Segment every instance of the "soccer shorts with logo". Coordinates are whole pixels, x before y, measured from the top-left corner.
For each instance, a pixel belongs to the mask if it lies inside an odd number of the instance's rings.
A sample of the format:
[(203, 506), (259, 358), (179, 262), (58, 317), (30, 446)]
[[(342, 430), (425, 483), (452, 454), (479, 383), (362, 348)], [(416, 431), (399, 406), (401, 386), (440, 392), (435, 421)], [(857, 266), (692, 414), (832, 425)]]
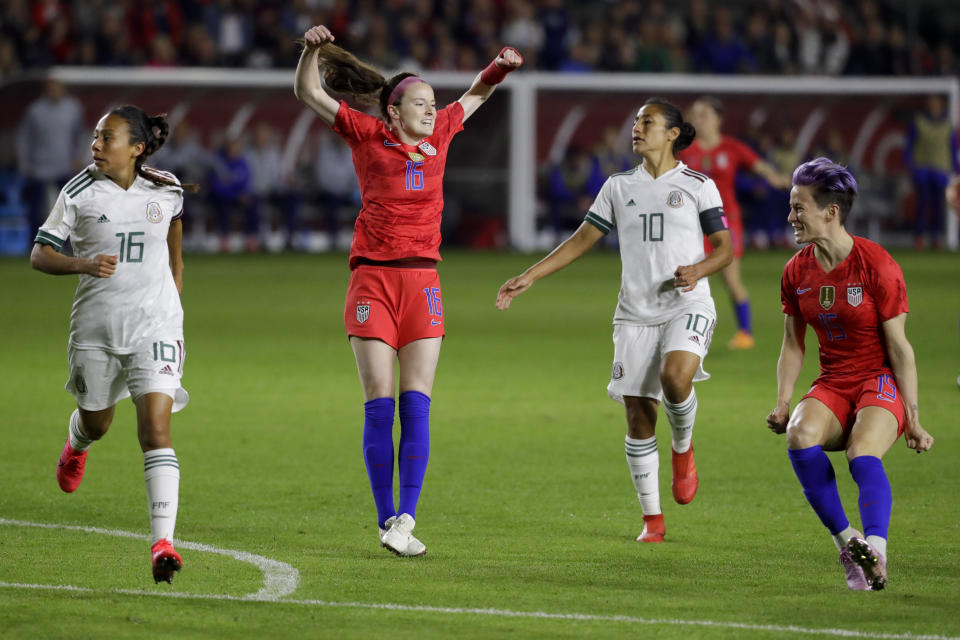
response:
[(345, 302), (344, 317), (345, 326), (348, 336), (379, 339), (395, 349), (399, 349), (409, 343), (422, 338), (444, 337), (445, 333), (444, 319), (439, 276), (435, 267), (401, 267), (361, 264), (354, 269), (351, 275)]
[(817, 378), (809, 391), (802, 399), (815, 398), (827, 406), (838, 419), (843, 430), (847, 432), (854, 424), (858, 413), (865, 407), (874, 406), (886, 409), (897, 419), (898, 437), (903, 433), (905, 422), (905, 410), (900, 392), (891, 369), (885, 368), (879, 372), (868, 377), (862, 377), (826, 380), (822, 377)]
[(613, 371), (607, 390), (611, 398), (623, 404), (624, 396), (646, 397), (660, 401), (662, 397), (660, 374), (661, 363), (666, 354), (672, 351), (687, 351), (700, 356), (700, 364), (693, 381), (703, 381), (711, 377), (703, 368), (703, 360), (707, 354), (716, 321), (716, 312), (711, 304), (685, 308), (674, 319), (658, 325), (644, 326), (621, 324), (615, 324), (613, 333), (614, 351)]
[(99, 350), (68, 348), (70, 377), (65, 386), (66, 390), (75, 396), (79, 407), (88, 411), (99, 411), (113, 406), (126, 397), (132, 396), (134, 400), (147, 393), (164, 393), (174, 400), (173, 411), (177, 412), (184, 408), (189, 401), (189, 395), (181, 385), (185, 352), (183, 340), (179, 339), (145, 340), (133, 353), (118, 355)]

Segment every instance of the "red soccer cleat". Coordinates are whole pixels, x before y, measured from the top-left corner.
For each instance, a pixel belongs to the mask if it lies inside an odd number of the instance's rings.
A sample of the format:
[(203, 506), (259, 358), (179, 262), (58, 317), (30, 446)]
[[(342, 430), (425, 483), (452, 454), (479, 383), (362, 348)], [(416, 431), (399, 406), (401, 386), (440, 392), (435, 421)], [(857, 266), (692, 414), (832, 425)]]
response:
[(654, 515), (643, 515), (644, 527), (641, 534), (636, 540), (637, 542), (652, 543), (658, 543), (663, 542), (665, 534), (665, 524), (663, 514), (658, 514)]
[(69, 438), (65, 444), (59, 459), (56, 474), (57, 480), (60, 487), (64, 492), (70, 493), (75, 491), (80, 484), (83, 478), (88, 451), (79, 452), (70, 447)]
[(672, 491), (675, 501), (679, 504), (688, 504), (695, 498), (699, 483), (694, 457), (692, 442), (690, 448), (683, 454), (676, 453), (671, 446), (673, 475), (672, 486)]
[(180, 570), (182, 566), (182, 558), (175, 550), (169, 540), (161, 539), (152, 546), (151, 551), (153, 576), (156, 583), (163, 581), (172, 584), (172, 580), (174, 573)]

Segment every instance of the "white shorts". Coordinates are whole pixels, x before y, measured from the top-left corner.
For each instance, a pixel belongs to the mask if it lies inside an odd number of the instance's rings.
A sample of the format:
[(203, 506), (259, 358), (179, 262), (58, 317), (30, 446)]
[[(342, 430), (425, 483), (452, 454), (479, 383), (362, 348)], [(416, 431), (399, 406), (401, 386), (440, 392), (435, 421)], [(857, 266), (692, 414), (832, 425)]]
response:
[(121, 400), (130, 396), (135, 400), (144, 394), (157, 392), (166, 394), (174, 400), (173, 413), (182, 410), (189, 401), (189, 396), (181, 384), (185, 354), (183, 340), (170, 340), (146, 341), (133, 354), (117, 355), (99, 350), (68, 348), (68, 358), (70, 373), (65, 389), (76, 397), (78, 407), (88, 411), (98, 411), (114, 406)]
[(659, 402), (662, 398), (662, 388), (660, 378), (661, 361), (666, 354), (672, 351), (687, 351), (700, 356), (700, 364), (693, 380), (697, 382), (709, 379), (710, 375), (703, 369), (703, 360), (707, 354), (716, 322), (716, 309), (704, 306), (686, 309), (674, 319), (660, 325), (642, 326), (621, 324), (613, 325), (614, 357), (612, 376), (607, 388), (609, 396), (622, 404), (624, 396), (631, 396), (653, 398)]

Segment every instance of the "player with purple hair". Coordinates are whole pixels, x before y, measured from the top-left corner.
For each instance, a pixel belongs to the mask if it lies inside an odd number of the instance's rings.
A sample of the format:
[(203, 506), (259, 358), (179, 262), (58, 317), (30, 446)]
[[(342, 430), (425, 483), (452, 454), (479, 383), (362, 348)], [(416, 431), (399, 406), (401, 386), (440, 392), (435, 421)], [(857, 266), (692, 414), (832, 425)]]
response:
[[(900, 267), (882, 247), (866, 239), (850, 235), (843, 225), (857, 194), (857, 182), (846, 168), (822, 157), (800, 165), (793, 174), (788, 221), (793, 227), (796, 241), (806, 245), (785, 265), (781, 286), (782, 307), (785, 314), (784, 336), (777, 368), (778, 391), (776, 408), (767, 416), (767, 426), (775, 433), (786, 433), (789, 458), (809, 503), (835, 540), (850, 590), (881, 590), (886, 584), (886, 546), (893, 497), (881, 459), (902, 433), (907, 446), (919, 452), (929, 450), (934, 440), (919, 423), (916, 363), (913, 350), (904, 332), (908, 308), (905, 282)], [(839, 496), (834, 470), (825, 451), (845, 450), (851, 475), (859, 488), (859, 509), (864, 535), (850, 525)], [(790, 404), (804, 358), (804, 337), (808, 323), (818, 333), (820, 374), (791, 415)]]

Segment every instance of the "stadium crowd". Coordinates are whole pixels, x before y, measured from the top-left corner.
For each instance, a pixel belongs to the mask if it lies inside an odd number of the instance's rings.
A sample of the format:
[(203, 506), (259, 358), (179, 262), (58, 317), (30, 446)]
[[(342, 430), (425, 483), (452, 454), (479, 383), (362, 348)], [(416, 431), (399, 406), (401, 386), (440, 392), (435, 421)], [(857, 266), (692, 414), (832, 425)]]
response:
[(912, 3), (914, 14), (908, 17), (883, 0), (765, 0), (761, 3), (714, 4), (703, 0), (669, 3), (664, 0), (609, 0), (594, 2), (555, 0), (308, 0), (160, 0), (150, 3), (108, 0), (5, 0), (0, 7), (0, 81), (27, 70), (57, 65), (136, 66), (209, 66), (287, 68), (297, 55), (294, 39), (312, 24), (329, 24), (344, 46), (383, 69), (473, 70), (497, 52), (502, 42), (511, 42), (524, 54), (527, 69), (573, 72), (606, 71), (860, 75), (947, 75), (956, 72), (957, 38), (932, 11), (921, 11)]

